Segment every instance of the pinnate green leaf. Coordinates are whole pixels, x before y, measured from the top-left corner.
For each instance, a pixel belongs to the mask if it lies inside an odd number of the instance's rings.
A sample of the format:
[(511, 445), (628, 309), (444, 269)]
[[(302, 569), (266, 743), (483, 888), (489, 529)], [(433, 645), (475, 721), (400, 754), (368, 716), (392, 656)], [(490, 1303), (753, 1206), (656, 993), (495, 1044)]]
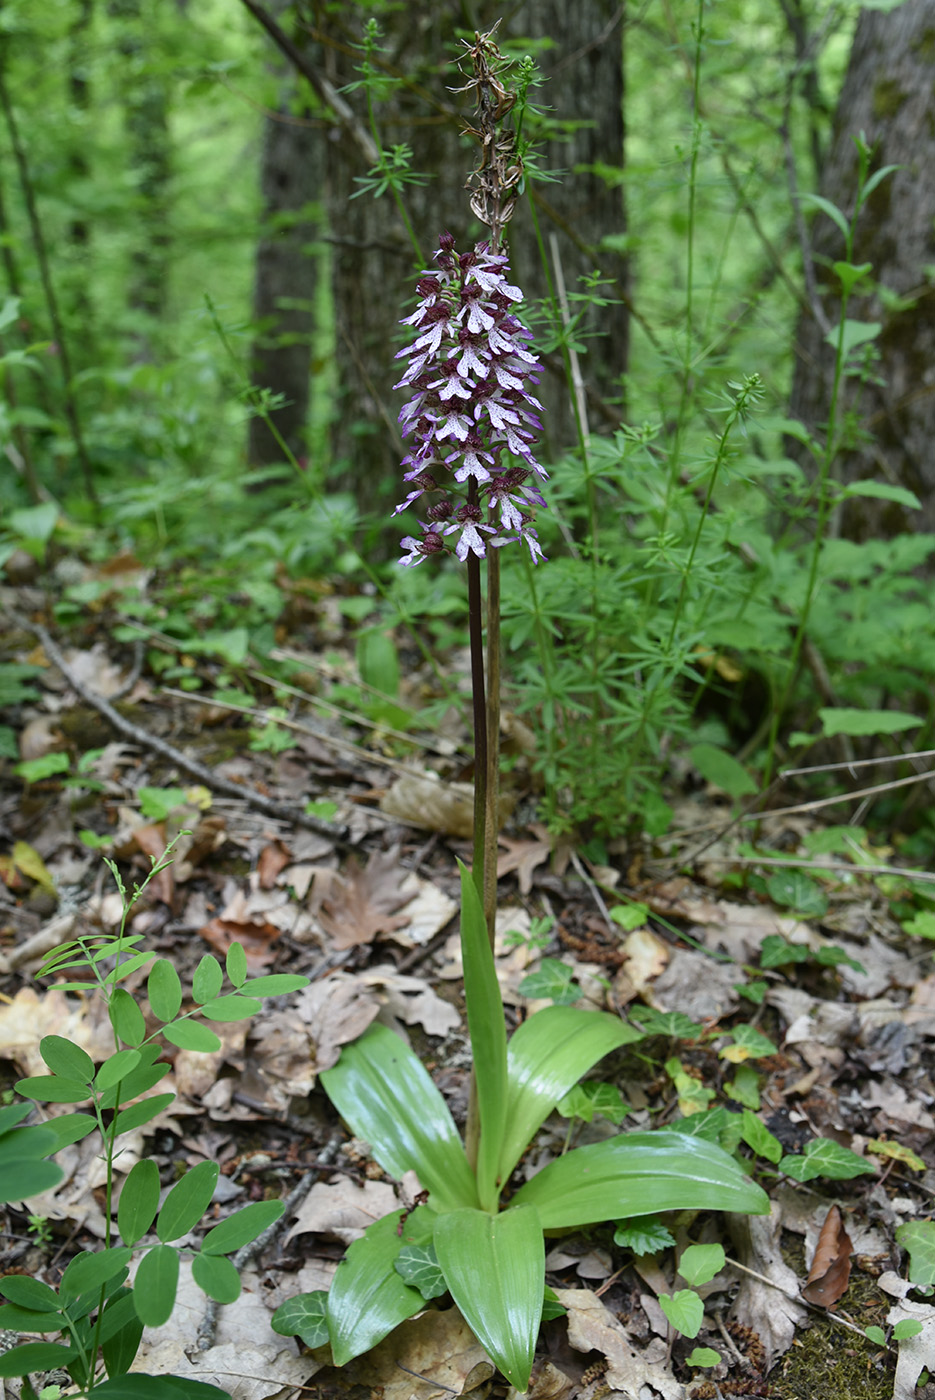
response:
[(240, 1295), (241, 1287), (240, 1275), (234, 1265), (225, 1255), (197, 1253), (192, 1260), (192, 1270), (194, 1281), (209, 1297), (222, 1304), (230, 1304), (236, 1301)]
[(59, 1286), (59, 1294), (63, 1303), (68, 1303), (126, 1273), (131, 1257), (131, 1248), (119, 1247), (97, 1252), (81, 1252), (72, 1259), (64, 1271)]
[(43, 1371), (65, 1367), (78, 1359), (79, 1354), (70, 1348), (59, 1344), (42, 1342), (21, 1344), (0, 1355), (0, 1378), (7, 1378), (25, 1375), (35, 1371)]
[(196, 1002), (202, 1004), (209, 1002), (218, 997), (223, 983), (223, 973), (219, 962), (211, 954), (206, 954), (199, 963), (194, 974), (192, 988), (193, 997)]
[(121, 1191), (117, 1217), (119, 1232), (125, 1244), (131, 1246), (137, 1243), (150, 1228), (155, 1217), (159, 1202), (160, 1184), (158, 1167), (152, 1159), (144, 1158), (135, 1164), (128, 1174)]
[(309, 978), (298, 974), (270, 974), (247, 980), (242, 986), (242, 990), (255, 997), (279, 996), (300, 990), (309, 985)]
[(25, 1097), (34, 1099), (39, 1102), (58, 1103), (76, 1103), (84, 1101), (91, 1097), (89, 1086), (83, 1082), (54, 1075), (47, 1076), (35, 1076), (16, 1081), (15, 1086), (16, 1091)]
[(284, 1207), (282, 1201), (260, 1201), (244, 1207), (210, 1230), (202, 1241), (202, 1252), (206, 1254), (229, 1254), (251, 1242), (282, 1215)]
[(179, 1255), (177, 1250), (169, 1244), (161, 1244), (151, 1248), (141, 1259), (138, 1267), (133, 1289), (134, 1305), (139, 1318), (146, 1326), (157, 1327), (164, 1325), (172, 1314), (177, 1293), (179, 1270)]
[(95, 1079), (95, 1086), (100, 1092), (109, 1089), (120, 1083), (139, 1065), (141, 1058), (139, 1051), (131, 1049), (116, 1052), (107, 1059), (99, 1069)]
[(262, 1008), (259, 1000), (243, 996), (238, 993), (232, 993), (212, 1000), (201, 1007), (201, 1012), (207, 1019), (223, 1023), (232, 1023), (247, 1019), (257, 1014)]
[(89, 1055), (80, 1047), (64, 1037), (53, 1035), (42, 1037), (39, 1047), (42, 1058), (52, 1074), (66, 1079), (89, 1083), (94, 1079), (95, 1067)]
[(54, 1289), (40, 1280), (21, 1275), (8, 1275), (0, 1279), (0, 1293), (10, 1302), (22, 1308), (42, 1313), (60, 1312), (60, 1304), (58, 1296)]
[(117, 1114), (115, 1126), (115, 1132), (117, 1136), (135, 1129), (149, 1122), (173, 1102), (176, 1096), (173, 1092), (160, 1095), (155, 1095), (142, 1100)]
[(179, 1012), (182, 1002), (182, 988), (178, 974), (172, 962), (164, 958), (160, 958), (154, 963), (149, 975), (147, 986), (150, 1007), (154, 1015), (162, 1022), (172, 1022)]
[(221, 1049), (222, 1042), (214, 1031), (194, 1020), (186, 1018), (166, 1026), (163, 1031), (166, 1040), (178, 1048), (207, 1053), (211, 1053)]
[(213, 1161), (204, 1161), (192, 1168), (172, 1187), (159, 1213), (156, 1229), (159, 1239), (164, 1243), (176, 1240), (189, 1233), (201, 1220), (212, 1198), (219, 1175), (219, 1164)]
[(229, 948), (226, 955), (226, 967), (227, 975), (232, 985), (236, 987), (242, 986), (247, 976), (247, 969), (246, 954), (241, 944), (235, 942)]
[(141, 1011), (132, 996), (123, 988), (117, 987), (112, 994), (109, 1009), (111, 1023), (118, 1038), (129, 1046), (136, 1047), (141, 1045), (146, 1036), (145, 1022)]

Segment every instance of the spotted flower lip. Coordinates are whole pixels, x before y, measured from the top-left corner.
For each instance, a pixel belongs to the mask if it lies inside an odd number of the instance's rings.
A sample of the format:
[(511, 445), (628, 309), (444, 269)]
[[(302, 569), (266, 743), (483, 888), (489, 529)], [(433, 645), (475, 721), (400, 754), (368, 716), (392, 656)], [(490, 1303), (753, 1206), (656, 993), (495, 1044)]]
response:
[[(523, 291), (508, 280), (509, 257), (482, 242), (460, 255), (450, 234), (444, 233), (434, 257), (436, 266), (419, 274), (417, 309), (400, 323), (415, 328), (414, 342), (395, 357), (408, 363), (396, 386), (412, 394), (398, 416), (402, 434), (415, 440), (403, 461), (408, 492), (396, 515), (427, 494), (452, 489), (438, 478), (447, 470), (452, 476), (454, 497), (468, 485), (468, 500), (459, 508), (430, 506), (421, 541), (410, 535), (403, 540), (403, 565), (415, 566), (431, 554), (451, 551), (447, 538), (457, 533), (453, 551), (459, 559), (485, 556), (486, 548), (524, 540), (534, 563), (544, 558), (533, 524), (536, 509), (546, 504), (537, 486), (526, 483), (531, 474), (545, 481), (548, 475), (535, 456), (542, 405), (531, 389), (540, 382), (541, 362), (530, 347), (531, 334), (516, 315)], [(436, 523), (450, 519), (443, 529)]]

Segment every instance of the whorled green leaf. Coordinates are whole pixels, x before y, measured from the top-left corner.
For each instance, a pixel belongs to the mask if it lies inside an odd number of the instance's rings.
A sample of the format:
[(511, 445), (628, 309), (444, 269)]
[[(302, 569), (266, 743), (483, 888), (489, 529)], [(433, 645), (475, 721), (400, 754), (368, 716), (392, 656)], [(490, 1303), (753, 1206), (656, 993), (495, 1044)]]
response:
[(513, 1197), (514, 1204), (530, 1203), (536, 1206), (544, 1230), (596, 1223), (603, 1220), (652, 1214), (671, 1209), (708, 1209), (759, 1214), (769, 1211), (768, 1196), (723, 1149), (701, 1138), (668, 1131), (623, 1134), (592, 1145), (577, 1148), (550, 1163)]
[(473, 1053), (480, 1131), (477, 1159), (477, 1189), (480, 1203), (484, 1209), (496, 1211), (501, 1183), (498, 1177), (498, 1163), (505, 1129), (507, 1109), (507, 1047), (503, 1005), (483, 907), (472, 876), (459, 860), (462, 899), (461, 918), (461, 942), (467, 1017)]
[(641, 1038), (640, 1033), (617, 1018), (603, 1012), (587, 1011), (565, 1006), (553, 1006), (535, 1013), (520, 1026), (510, 1040), (507, 1060), (508, 1094), (506, 1124), (500, 1153), (499, 1170), (501, 1181), (506, 1181), (537, 1130), (562, 1098), (590, 1068), (611, 1051)]
[(167, 1322), (174, 1308), (178, 1284), (179, 1268), (179, 1255), (177, 1249), (167, 1244), (161, 1244), (151, 1248), (140, 1261), (135, 1280), (133, 1293), (135, 1310), (139, 1319), (147, 1326), (158, 1327)]
[(360, 1039), (344, 1047), (337, 1065), (321, 1074), (320, 1080), (334, 1106), (356, 1135), (369, 1143), (376, 1161), (397, 1180), (408, 1170), (415, 1170), (439, 1210), (478, 1204), (477, 1187), (451, 1114), (420, 1060), (397, 1035), (382, 1025), (372, 1024)]
[(277, 1308), (271, 1320), (271, 1328), (280, 1335), (299, 1337), (307, 1348), (312, 1349), (326, 1345), (330, 1340), (327, 1317), (327, 1290), (316, 1290), (290, 1298)]
[(341, 1365), (375, 1346), (395, 1327), (424, 1307), (424, 1299), (420, 1291), (405, 1284), (394, 1268), (402, 1243), (397, 1230), (403, 1211), (397, 1211), (377, 1221), (367, 1228), (364, 1235), (350, 1246), (334, 1277), (328, 1296), (327, 1308), (328, 1326), (334, 1364)]
[(527, 1390), (543, 1309), (545, 1261), (542, 1227), (536, 1209), (518, 1204), (494, 1216), (481, 1210), (459, 1209), (438, 1217), (434, 1241), (438, 1260), (455, 1303), (490, 1357), (516, 1390)]

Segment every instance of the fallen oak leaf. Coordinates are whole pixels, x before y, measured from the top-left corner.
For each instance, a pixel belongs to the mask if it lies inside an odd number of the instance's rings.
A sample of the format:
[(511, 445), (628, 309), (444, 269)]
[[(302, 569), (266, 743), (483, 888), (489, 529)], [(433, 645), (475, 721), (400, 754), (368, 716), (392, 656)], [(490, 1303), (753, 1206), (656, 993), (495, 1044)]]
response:
[(846, 1231), (839, 1207), (834, 1204), (829, 1210), (821, 1230), (806, 1285), (802, 1290), (802, 1295), (808, 1302), (829, 1308), (840, 1299), (847, 1290), (851, 1268), (852, 1243)]
[(258, 876), (260, 888), (264, 890), (270, 890), (275, 887), (277, 876), (293, 859), (290, 851), (286, 844), (280, 838), (268, 843), (261, 851), (258, 862)]
[(399, 865), (399, 846), (388, 851), (374, 853), (363, 870), (353, 855), (347, 862), (345, 874), (335, 880), (327, 897), (323, 899), (318, 918), (336, 951), (372, 942), (378, 934), (392, 932), (409, 924), (410, 916), (395, 913), (415, 896), (416, 890), (403, 888), (408, 872)]
[(218, 953), (225, 957), (233, 942), (240, 943), (244, 949), (249, 973), (255, 975), (274, 962), (276, 954), (270, 945), (281, 936), (281, 930), (274, 924), (268, 921), (241, 921), (220, 917), (216, 917), (198, 929), (198, 934)]

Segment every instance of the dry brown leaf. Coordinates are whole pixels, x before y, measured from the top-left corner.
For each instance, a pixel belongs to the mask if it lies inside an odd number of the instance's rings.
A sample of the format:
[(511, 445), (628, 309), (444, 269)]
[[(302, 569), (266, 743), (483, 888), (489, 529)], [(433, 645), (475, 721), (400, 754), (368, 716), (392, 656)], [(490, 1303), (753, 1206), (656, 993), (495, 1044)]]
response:
[(672, 952), (670, 963), (645, 993), (651, 1005), (661, 1011), (678, 1011), (697, 1021), (716, 1021), (737, 1005), (738, 998), (734, 985), (745, 980), (742, 970), (732, 963), (718, 962), (703, 954), (689, 950), (677, 949)]
[(620, 972), (626, 976), (636, 993), (642, 992), (646, 986), (663, 972), (668, 962), (670, 951), (669, 946), (647, 927), (632, 930), (623, 941), (622, 950), (625, 959)]
[(568, 1341), (573, 1348), (583, 1352), (598, 1351), (607, 1358), (609, 1365), (603, 1379), (607, 1385), (627, 1396), (638, 1396), (643, 1386), (651, 1387), (666, 1400), (683, 1400), (685, 1389), (675, 1378), (663, 1361), (649, 1360), (633, 1346), (621, 1322), (591, 1290), (556, 1290), (559, 1301), (568, 1312)]
[(221, 1041), (221, 1048), (215, 1052), (192, 1051), (181, 1049), (176, 1052), (174, 1067), (177, 1090), (180, 1096), (189, 1100), (200, 1102), (216, 1082), (225, 1063), (234, 1063), (238, 1068), (243, 1066), (243, 1052), (251, 1022), (245, 1020), (233, 1023), (211, 1023), (211, 1028)]
[(381, 797), (380, 808), (384, 813), (422, 828), (440, 832), (446, 835), (467, 838), (471, 836), (473, 828), (473, 785), (461, 783), (444, 783), (435, 777), (412, 773), (403, 773)]
[(295, 1221), (284, 1238), (286, 1244), (297, 1235), (316, 1233), (333, 1236), (347, 1246), (361, 1237), (367, 1227), (397, 1209), (398, 1203), (394, 1188), (390, 1183), (368, 1180), (359, 1185), (345, 1176), (331, 1183), (317, 1182), (299, 1207)]
[(834, 1204), (829, 1210), (819, 1236), (815, 1254), (802, 1295), (808, 1302), (829, 1308), (840, 1299), (847, 1290), (851, 1268), (852, 1243), (846, 1231), (840, 1209)]
[(532, 824), (529, 829), (534, 833), (534, 839), (518, 840), (500, 836), (499, 844), (507, 848), (506, 854), (498, 855), (497, 875), (499, 879), (514, 871), (518, 874), (521, 893), (528, 895), (531, 890), (533, 873), (538, 866), (551, 859), (554, 872), (561, 876), (567, 867), (571, 852), (569, 841), (553, 838), (543, 824)]
[[(164, 855), (168, 841), (164, 822), (136, 826), (131, 833), (131, 841), (143, 854), (158, 862)], [(157, 900), (171, 907), (173, 902), (175, 883), (172, 864), (168, 864), (150, 879), (147, 888), (147, 897), (152, 900)]]
[(386, 852), (377, 852), (369, 859), (366, 869), (361, 869), (354, 856), (350, 857), (345, 868), (346, 873), (336, 881), (328, 896), (322, 903), (319, 919), (336, 951), (372, 942), (379, 933), (390, 933), (409, 924), (409, 915), (399, 915), (395, 912), (412, 899), (415, 891), (403, 889), (407, 873), (399, 864), (399, 847)]
[(355, 1383), (367, 1387), (372, 1395), (382, 1395), (383, 1400), (440, 1400), (444, 1397), (467, 1395), (489, 1381), (495, 1369), (456, 1307), (442, 1311), (428, 1311), (400, 1325), (372, 1351), (349, 1363), (341, 1372), (349, 1387)]
[(269, 890), (275, 887), (277, 876), (293, 860), (289, 849), (280, 838), (265, 845), (260, 854), (257, 868), (260, 887), (265, 890)]
[(54, 1034), (72, 1041), (88, 1053), (95, 1062), (102, 1061), (114, 1053), (113, 1031), (108, 1018), (106, 1003), (102, 997), (77, 1002), (54, 988), (40, 995), (31, 987), (24, 987), (8, 1004), (0, 1006), (0, 1057), (14, 1060), (25, 1076), (44, 1075), (50, 1073), (39, 1051), (39, 1043), (44, 1036)]
[(241, 922), (224, 918), (214, 918), (198, 930), (201, 937), (223, 957), (235, 941), (244, 947), (249, 972), (254, 975), (274, 962), (277, 953), (270, 945), (280, 937), (280, 929), (268, 921), (257, 921)]
[(728, 1227), (740, 1264), (760, 1275), (760, 1279), (743, 1272), (731, 1314), (755, 1332), (764, 1347), (766, 1361), (765, 1370), (792, 1345), (797, 1327), (807, 1316), (805, 1305), (798, 1300), (799, 1282), (794, 1272), (783, 1260), (780, 1245), (782, 1211), (774, 1201), (769, 1216), (727, 1215)]

